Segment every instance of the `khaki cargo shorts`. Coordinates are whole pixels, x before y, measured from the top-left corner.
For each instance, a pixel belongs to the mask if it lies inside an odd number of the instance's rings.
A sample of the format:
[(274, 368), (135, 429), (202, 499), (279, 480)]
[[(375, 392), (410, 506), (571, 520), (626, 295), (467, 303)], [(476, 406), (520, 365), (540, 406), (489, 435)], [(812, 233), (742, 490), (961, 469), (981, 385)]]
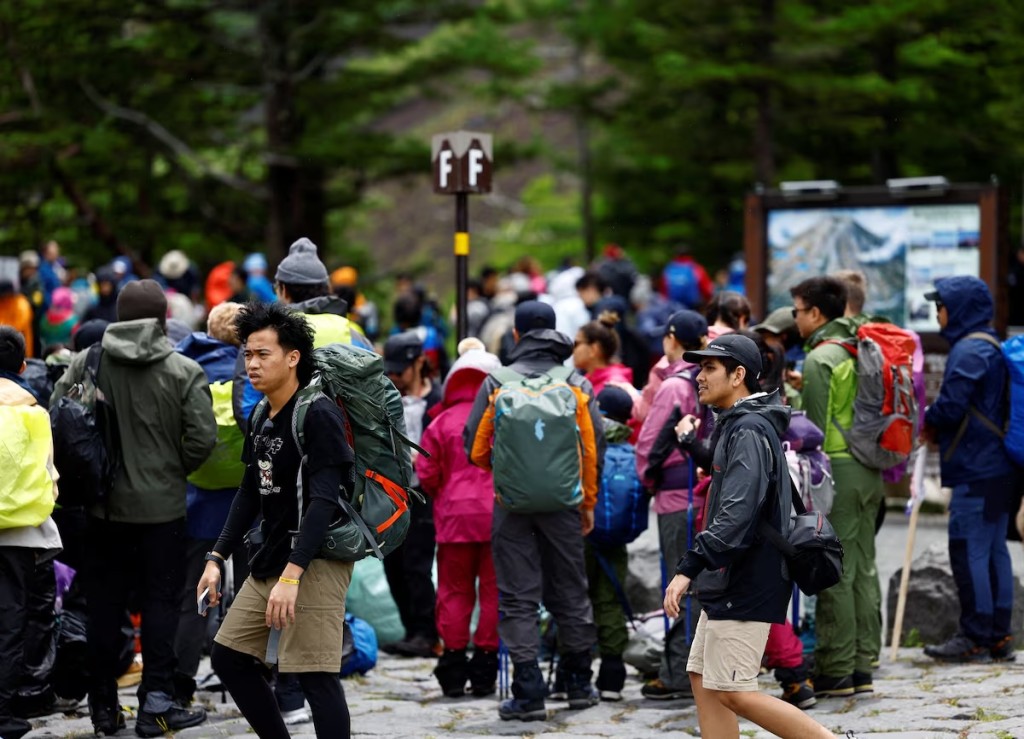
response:
[(687, 672), (701, 674), (703, 687), (713, 690), (730, 692), (759, 691), (758, 678), (770, 628), (770, 623), (727, 620), (709, 620), (703, 610), (699, 619), (687, 664)]
[[(299, 586), (294, 624), (289, 624), (282, 630), (278, 650), (278, 669), (284, 673), (321, 672), (339, 673), (341, 669), (343, 629), (346, 593), (352, 577), (353, 563), (315, 558), (303, 575)], [(270, 630), (266, 625), (266, 610), (271, 589), (278, 583), (278, 578), (256, 579), (249, 575), (231, 605), (215, 638), (216, 643), (265, 661)]]

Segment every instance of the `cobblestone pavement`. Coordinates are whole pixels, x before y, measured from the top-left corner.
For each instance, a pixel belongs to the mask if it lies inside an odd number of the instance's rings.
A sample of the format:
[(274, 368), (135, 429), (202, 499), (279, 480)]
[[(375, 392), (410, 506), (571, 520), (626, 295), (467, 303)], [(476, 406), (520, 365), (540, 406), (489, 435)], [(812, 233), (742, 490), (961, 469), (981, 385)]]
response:
[[(431, 672), (433, 661), (422, 659), (402, 659), (383, 655), (377, 667), (365, 677), (344, 681), (352, 715), (353, 736), (426, 739), (430, 737), (470, 738), (489, 735), (512, 737), (660, 737), (667, 732), (698, 736), (696, 713), (692, 701), (655, 702), (641, 698), (639, 678), (632, 674), (620, 703), (604, 703), (584, 711), (569, 711), (565, 703), (549, 702), (547, 722), (505, 722), (498, 719), (496, 698), (443, 699)], [(851, 730), (859, 737), (923, 739), (929, 737), (1024, 739), (1024, 654), (1020, 663), (956, 666), (940, 666), (923, 656), (920, 649), (903, 649), (896, 664), (884, 660), (876, 675), (874, 695), (822, 701), (809, 713), (840, 736)], [(202, 693), (199, 698), (212, 709), (208, 723), (176, 734), (183, 739), (244, 735), (251, 731), (229, 698), (222, 704), (220, 693)], [(26, 739), (91, 737), (91, 725), (84, 711), (77, 716), (56, 715), (35, 721), (38, 727)], [(295, 739), (315, 739), (311, 723), (292, 727)], [(772, 736), (744, 722), (740, 732), (749, 738)], [(765, 690), (778, 692), (778, 686), (766, 675), (761, 682)], [(134, 701), (134, 690), (121, 691), (124, 702), (129, 705)], [(131, 720), (124, 736), (133, 735)]]
[[(667, 732), (684, 736), (698, 736), (696, 713), (692, 701), (654, 702), (641, 697), (639, 676), (631, 668), (622, 703), (604, 703), (583, 711), (569, 711), (565, 703), (549, 702), (547, 722), (503, 722), (497, 717), (497, 699), (444, 699), (432, 675), (432, 660), (402, 659), (381, 654), (378, 666), (365, 677), (345, 680), (355, 737), (387, 737), (395, 739), (465, 738), (489, 735), (512, 737), (619, 737), (637, 739), (662, 736)], [(896, 663), (888, 661), (889, 650), (885, 648), (881, 667), (875, 674), (874, 695), (821, 701), (809, 713), (840, 736), (851, 730), (862, 739), (904, 738), (1024, 739), (1024, 651), (1015, 663), (960, 666), (938, 665), (923, 655), (920, 649), (903, 649)], [(200, 700), (211, 709), (208, 723), (176, 734), (183, 739), (245, 735), (252, 732), (229, 698), (222, 702), (221, 693), (200, 693)], [(878, 538), (878, 568), (884, 593), (889, 577), (902, 563), (906, 533), (906, 518), (891, 511)], [(84, 711), (74, 716), (56, 715), (33, 721), (36, 728), (25, 739), (92, 737), (90, 720)], [(945, 516), (922, 516), (917, 536), (916, 552), (945, 537)], [(311, 723), (291, 727), (294, 739), (315, 739)], [(745, 722), (740, 729), (745, 737), (772, 736)], [(1023, 549), (1015, 544), (1012, 549), (1015, 573), (1020, 574)], [(762, 689), (778, 694), (779, 688), (769, 675), (762, 678)], [(135, 705), (134, 687), (120, 692), (125, 705)], [(131, 719), (123, 736), (134, 736)], [(200, 676), (210, 668), (205, 660)]]

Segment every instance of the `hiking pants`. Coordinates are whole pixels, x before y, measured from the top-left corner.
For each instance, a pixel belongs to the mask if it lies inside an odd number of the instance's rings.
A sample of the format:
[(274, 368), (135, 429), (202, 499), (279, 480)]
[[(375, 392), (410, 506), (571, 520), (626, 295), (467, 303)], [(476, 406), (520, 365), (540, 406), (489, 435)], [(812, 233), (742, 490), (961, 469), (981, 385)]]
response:
[(559, 643), (563, 654), (589, 652), (596, 642), (596, 631), (588, 590), (580, 515), (577, 510), (532, 514), (514, 514), (497, 505), (494, 510), (492, 549), (499, 595), (499, 633), (508, 650), (513, 664), (536, 663), (539, 650), (539, 606), (542, 602), (555, 618), (559, 631)]
[(22, 547), (0, 547), (0, 602), (4, 603), (0, 611), (0, 734), (20, 736), (30, 728), (28, 723), (13, 716), (13, 704), (24, 666), (24, 633), (27, 624), (30, 593), (36, 562), (36, 549)]
[(954, 487), (949, 508), (949, 551), (952, 570), (960, 601), (960, 630), (979, 646), (988, 647), (1011, 633), (1010, 623), (1013, 608), (1014, 582), (1011, 560), (1006, 541), (1009, 513), (1007, 508), (1012, 497), (1013, 478), (999, 478)]
[(88, 642), (92, 674), (89, 704), (113, 710), (117, 703), (117, 681), (124, 638), (121, 629), (130, 594), (137, 593), (141, 609), (141, 636), (143, 659), (143, 679), (138, 691), (140, 707), (145, 707), (147, 695), (156, 693), (147, 711), (162, 712), (169, 706), (174, 694), (173, 674), (175, 665), (174, 643), (178, 624), (185, 574), (186, 547), (185, 518), (158, 524), (138, 524), (107, 521), (90, 517), (88, 539), (90, 544), (84, 574), (88, 616)]
[(438, 545), (437, 631), (447, 650), (465, 650), (469, 644), (471, 619), (479, 588), (479, 617), (472, 644), (479, 650), (496, 652), (498, 648), (498, 592), (490, 542), (469, 542), (465, 543), (443, 543)]
[(432, 574), (435, 552), (435, 531), (432, 510), (433, 502), (431, 496), (425, 496), (425, 502), (413, 501), (411, 505), (410, 525), (404, 542), (384, 559), (385, 574), (405, 630), (405, 639), (421, 636), (432, 642), (437, 641), (437, 630), (435, 620), (435, 593)]
[(828, 518), (845, 549), (841, 582), (817, 595), (815, 667), (816, 674), (831, 677), (844, 677), (856, 672), (872, 673), (872, 661), (878, 659), (881, 647), (881, 595), (876, 563), (875, 538), (875, 521), (884, 490), (880, 472), (868, 469), (849, 457), (831, 460), (836, 493), (833, 508)]
[[(628, 557), (626, 546), (596, 548), (586, 542), (585, 550), (589, 597), (592, 605), (595, 625), (597, 630), (598, 651), (601, 657), (621, 657), (625, 650), (628, 639), (625, 613), (620, 598), (625, 597), (625, 584), (627, 571)], [(618, 582), (614, 585), (597, 558), (598, 553), (612, 570)]]
[[(690, 682), (686, 667), (689, 657), (690, 648), (701, 611), (701, 607), (696, 598), (690, 595), (685, 595), (681, 605), (682, 612), (665, 636), (665, 649), (662, 655), (659, 677), (665, 686), (680, 689), (689, 688)], [(676, 566), (688, 548), (687, 544), (690, 538), (688, 513), (684, 510), (658, 514), (657, 519), (659, 535), (659, 544), (665, 568), (665, 574), (669, 582), (674, 575)], [(687, 641), (685, 621), (687, 603), (690, 609), (690, 633)], [(695, 526), (696, 511), (693, 511), (693, 522)]]

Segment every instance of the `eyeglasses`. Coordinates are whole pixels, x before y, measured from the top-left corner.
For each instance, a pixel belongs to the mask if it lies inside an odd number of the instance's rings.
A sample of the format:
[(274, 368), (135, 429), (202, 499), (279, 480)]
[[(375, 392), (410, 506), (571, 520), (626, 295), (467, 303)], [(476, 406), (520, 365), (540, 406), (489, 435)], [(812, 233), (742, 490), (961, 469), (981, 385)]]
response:
[(944, 303), (935, 300), (936, 310), (938, 312), (944, 309), (945, 307)]
[(797, 307), (792, 308), (792, 317), (795, 319), (800, 312), (805, 312), (811, 310), (814, 306), (806, 308), (795, 308)]

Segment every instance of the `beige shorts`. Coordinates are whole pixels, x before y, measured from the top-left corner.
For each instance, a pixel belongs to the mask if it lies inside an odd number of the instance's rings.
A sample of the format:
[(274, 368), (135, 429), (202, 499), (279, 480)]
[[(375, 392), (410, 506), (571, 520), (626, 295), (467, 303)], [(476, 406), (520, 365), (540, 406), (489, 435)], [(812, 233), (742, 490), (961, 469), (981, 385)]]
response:
[(703, 687), (713, 690), (731, 692), (754, 691), (760, 690), (757, 681), (770, 628), (770, 623), (727, 620), (709, 620), (703, 610), (699, 619), (687, 664), (687, 672), (701, 674)]
[[(286, 625), (281, 634), (278, 650), (278, 666), (282, 673), (316, 672), (340, 672), (346, 594), (352, 577), (353, 563), (319, 559), (314, 559), (301, 578), (296, 605), (295, 623)], [(278, 578), (256, 579), (249, 576), (231, 604), (215, 638), (218, 644), (263, 660), (266, 656), (270, 628), (266, 626), (266, 608), (271, 590), (278, 582)]]

